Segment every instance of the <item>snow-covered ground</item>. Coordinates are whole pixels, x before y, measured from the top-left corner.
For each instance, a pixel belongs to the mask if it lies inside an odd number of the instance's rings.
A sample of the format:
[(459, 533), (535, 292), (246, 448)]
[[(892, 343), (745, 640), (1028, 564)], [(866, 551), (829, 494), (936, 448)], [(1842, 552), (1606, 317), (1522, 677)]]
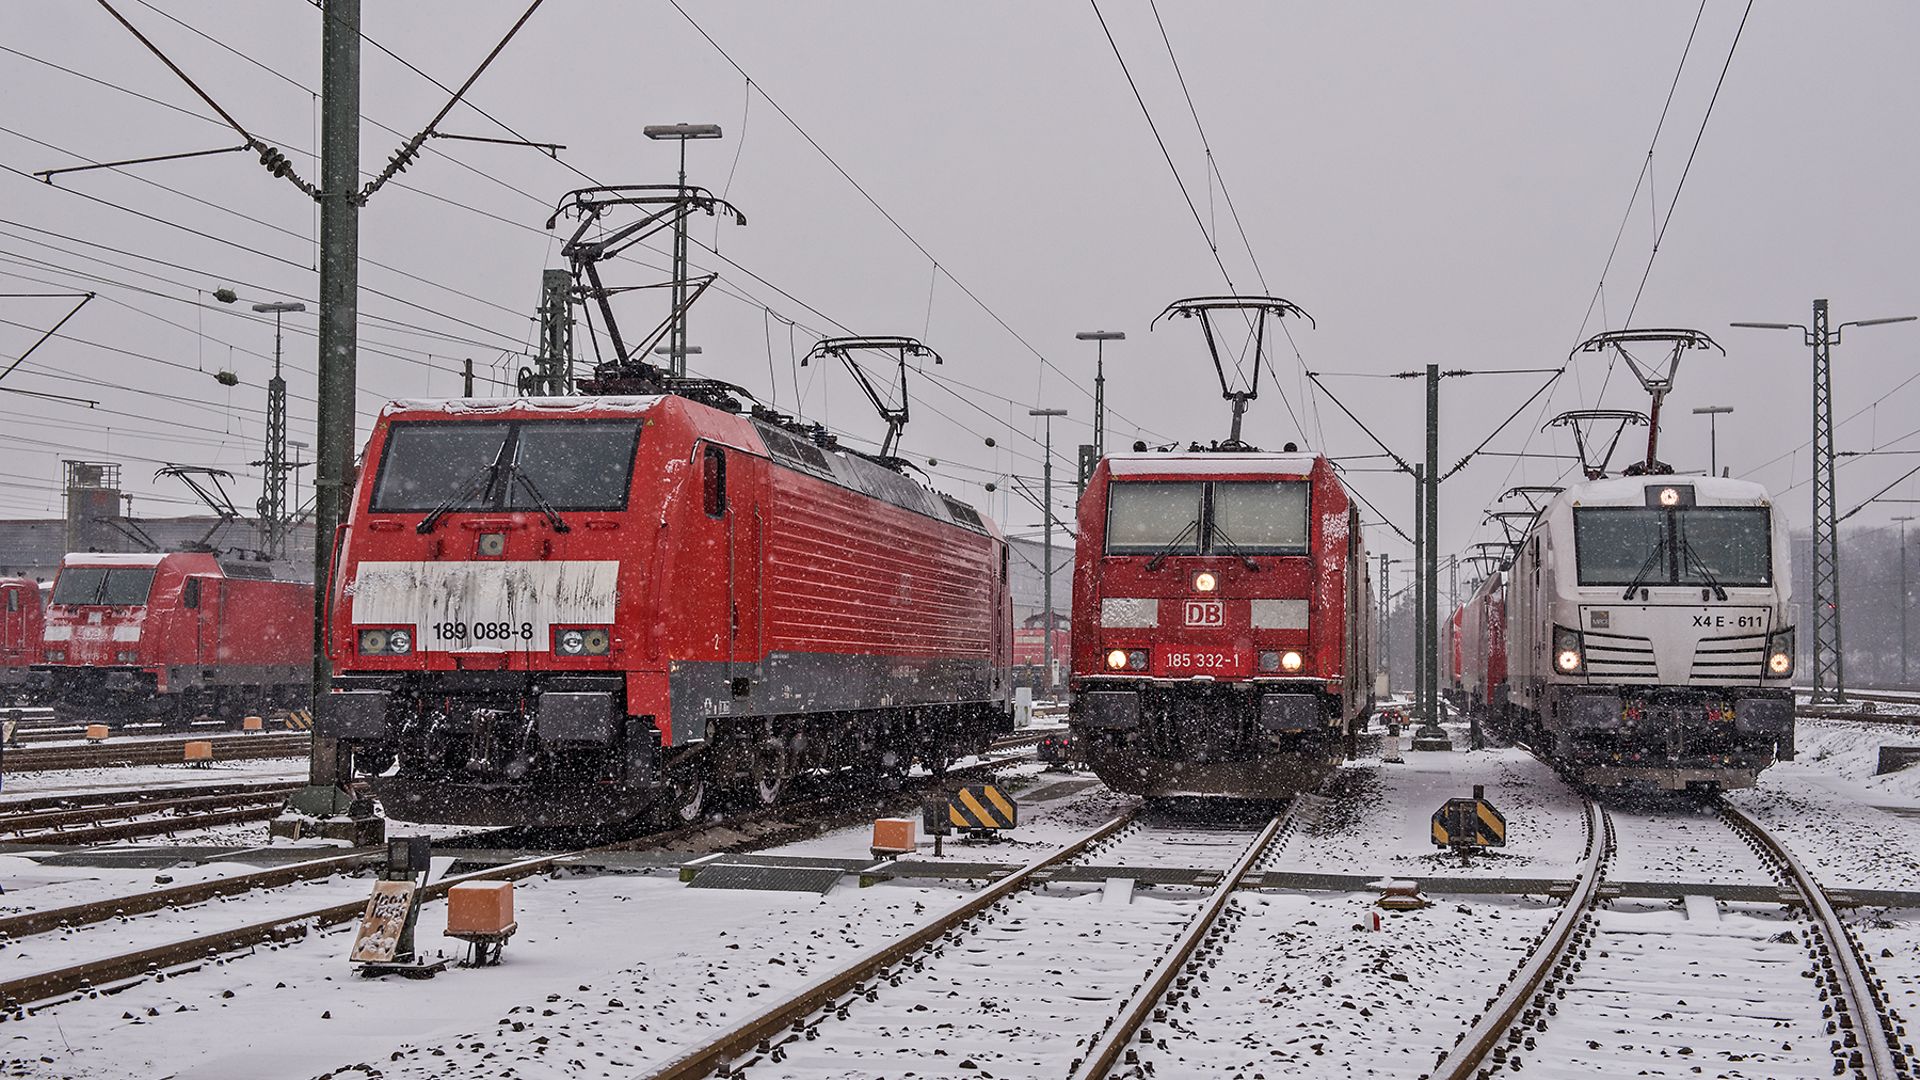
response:
[(1920, 730), (1895, 726), (1801, 719), (1796, 761), (1779, 763), (1763, 773), (1754, 789), (1730, 793), (1729, 798), (1779, 838), (1824, 886), (1920, 890), (1920, 766), (1879, 777), (1872, 776), (1880, 744), (1920, 744)]
[(1374, 895), (1318, 893), (1240, 893), (1232, 900), (1226, 937), (1208, 956), (1217, 960), (1162, 1023), (1148, 1023), (1153, 1044), (1135, 1044), (1154, 1077), (1417, 1076), (1427, 1071), (1481, 1010), (1495, 986), (1492, 974), (1503, 975), (1523, 958), (1528, 945), (1560, 907), (1540, 897), (1438, 903), (1422, 911), (1382, 913), (1382, 929), (1371, 930)]
[[(1319, 796), (1307, 796), (1301, 821), (1286, 845), (1264, 868), (1295, 871), (1410, 876), (1558, 877), (1571, 875), (1580, 863), (1587, 831), (1581, 800), (1557, 775), (1521, 749), (1491, 748), (1478, 751), (1402, 752), (1403, 764), (1385, 764), (1378, 758), (1360, 759), (1334, 777)], [(1476, 783), (1507, 822), (1506, 846), (1475, 856), (1470, 867), (1461, 868), (1458, 857), (1431, 844), (1431, 817), (1449, 798), (1470, 796)], [(1456, 732), (1455, 745), (1464, 748), (1468, 742)]]
[(176, 764), (104, 767), (87, 769), (8, 772), (0, 780), (0, 807), (7, 799), (60, 794), (75, 794), (135, 788), (187, 787), (221, 783), (277, 780), (297, 785), (309, 776), (306, 757), (215, 762), (205, 769)]

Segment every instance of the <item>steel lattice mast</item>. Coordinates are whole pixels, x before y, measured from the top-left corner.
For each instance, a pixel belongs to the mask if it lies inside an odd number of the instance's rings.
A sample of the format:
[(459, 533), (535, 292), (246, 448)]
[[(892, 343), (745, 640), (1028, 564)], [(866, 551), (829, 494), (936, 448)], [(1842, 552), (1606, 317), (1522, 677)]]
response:
[(1814, 630), (1812, 649), (1815, 701), (1844, 701), (1844, 668), (1841, 637), (1836, 492), (1832, 415), (1828, 300), (1816, 299), (1813, 306), (1813, 322), (1810, 334), (1814, 355), (1813, 428), (1813, 534), (1812, 599)]

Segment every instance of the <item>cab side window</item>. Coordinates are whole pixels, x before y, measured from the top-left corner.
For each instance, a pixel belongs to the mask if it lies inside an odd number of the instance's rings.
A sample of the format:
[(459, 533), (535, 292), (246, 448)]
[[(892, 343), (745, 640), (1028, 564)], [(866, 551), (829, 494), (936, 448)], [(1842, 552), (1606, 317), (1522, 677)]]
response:
[(704, 450), (702, 465), (702, 489), (704, 510), (709, 517), (723, 517), (727, 510), (726, 471), (726, 457), (723, 448), (709, 445)]

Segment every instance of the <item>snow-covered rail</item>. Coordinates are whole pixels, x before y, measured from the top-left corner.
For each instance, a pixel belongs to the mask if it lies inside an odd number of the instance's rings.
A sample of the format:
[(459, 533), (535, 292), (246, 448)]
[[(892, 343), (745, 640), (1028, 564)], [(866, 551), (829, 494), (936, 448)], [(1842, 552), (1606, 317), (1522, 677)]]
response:
[[(1491, 1076), (1502, 1068), (1546, 1076), (1661, 1074), (1675, 1066), (1733, 1077), (1850, 1076), (1871, 1080), (1912, 1077), (1912, 1049), (1897, 1042), (1901, 1031), (1875, 975), (1820, 887), (1775, 838), (1724, 801), (1719, 835), (1690, 828), (1678, 814), (1642, 820), (1631, 813), (1618, 829), (1613, 815), (1594, 807), (1590, 867), (1581, 888), (1527, 961), (1430, 1076), (1452, 1080)], [(1685, 876), (1770, 878), (1795, 899), (1805, 918), (1782, 917), (1768, 904), (1721, 905), (1706, 882), (1676, 910), (1667, 901), (1600, 907), (1616, 893), (1605, 879), (1616, 870), (1631, 878), (1662, 865)]]
[[(1281, 830), (1279, 817), (1258, 829), (1143, 824), (1129, 814), (1108, 822), (1065, 848), (1019, 868), (949, 912), (810, 985), (653, 1073), (654, 1080), (690, 1080), (724, 1070), (725, 1075), (827, 1076), (960, 1075), (973, 1068), (999, 1075), (1055, 1075), (1080, 1067), (1088, 1046), (1115, 1022), (1115, 1003), (1132, 995), (1134, 1008), (1151, 1007), (1154, 983), (1173, 980), (1233, 888)], [(1116, 889), (1067, 885), (1068, 895), (1046, 895), (1028, 889), (1071, 862), (1095, 861), (1118, 877), (1173, 869), (1205, 871), (1211, 893), (1135, 897), (1130, 905), (1102, 903)]]

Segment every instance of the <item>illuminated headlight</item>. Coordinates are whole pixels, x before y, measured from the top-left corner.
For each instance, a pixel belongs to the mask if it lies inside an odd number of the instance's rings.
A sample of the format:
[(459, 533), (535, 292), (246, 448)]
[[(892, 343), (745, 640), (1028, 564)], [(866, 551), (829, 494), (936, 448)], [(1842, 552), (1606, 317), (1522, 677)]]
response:
[(1107, 653), (1107, 666), (1113, 670), (1122, 670), (1128, 665), (1128, 655), (1125, 650), (1115, 649)]
[(1282, 669), (1290, 673), (1301, 671), (1303, 659), (1300, 653), (1296, 651), (1287, 651), (1281, 656), (1280, 661)]
[(1581, 633), (1577, 630), (1556, 626), (1553, 630), (1553, 652), (1556, 669), (1563, 675), (1584, 674), (1584, 653)]
[(1214, 573), (1203, 571), (1196, 574), (1193, 580), (1193, 586), (1196, 591), (1204, 593), (1214, 591), (1217, 585), (1217, 579)]
[(403, 656), (411, 653), (413, 644), (411, 630), (403, 628), (370, 628), (359, 631), (358, 640), (359, 651), (362, 655), (375, 656)]
[(1137, 649), (1127, 652), (1127, 665), (1130, 670), (1143, 671), (1148, 668), (1148, 654), (1146, 650)]
[(1789, 628), (1769, 635), (1768, 644), (1767, 673), (1769, 677), (1787, 677), (1793, 675), (1795, 660), (1795, 645), (1794, 630)]
[(1658, 495), (1658, 501), (1661, 507), (1674, 507), (1679, 505), (1680, 499), (1679, 491), (1672, 487), (1662, 488)]
[(597, 656), (606, 654), (610, 647), (610, 633), (606, 628), (588, 627), (559, 629), (553, 633), (553, 650), (556, 654), (566, 656)]

